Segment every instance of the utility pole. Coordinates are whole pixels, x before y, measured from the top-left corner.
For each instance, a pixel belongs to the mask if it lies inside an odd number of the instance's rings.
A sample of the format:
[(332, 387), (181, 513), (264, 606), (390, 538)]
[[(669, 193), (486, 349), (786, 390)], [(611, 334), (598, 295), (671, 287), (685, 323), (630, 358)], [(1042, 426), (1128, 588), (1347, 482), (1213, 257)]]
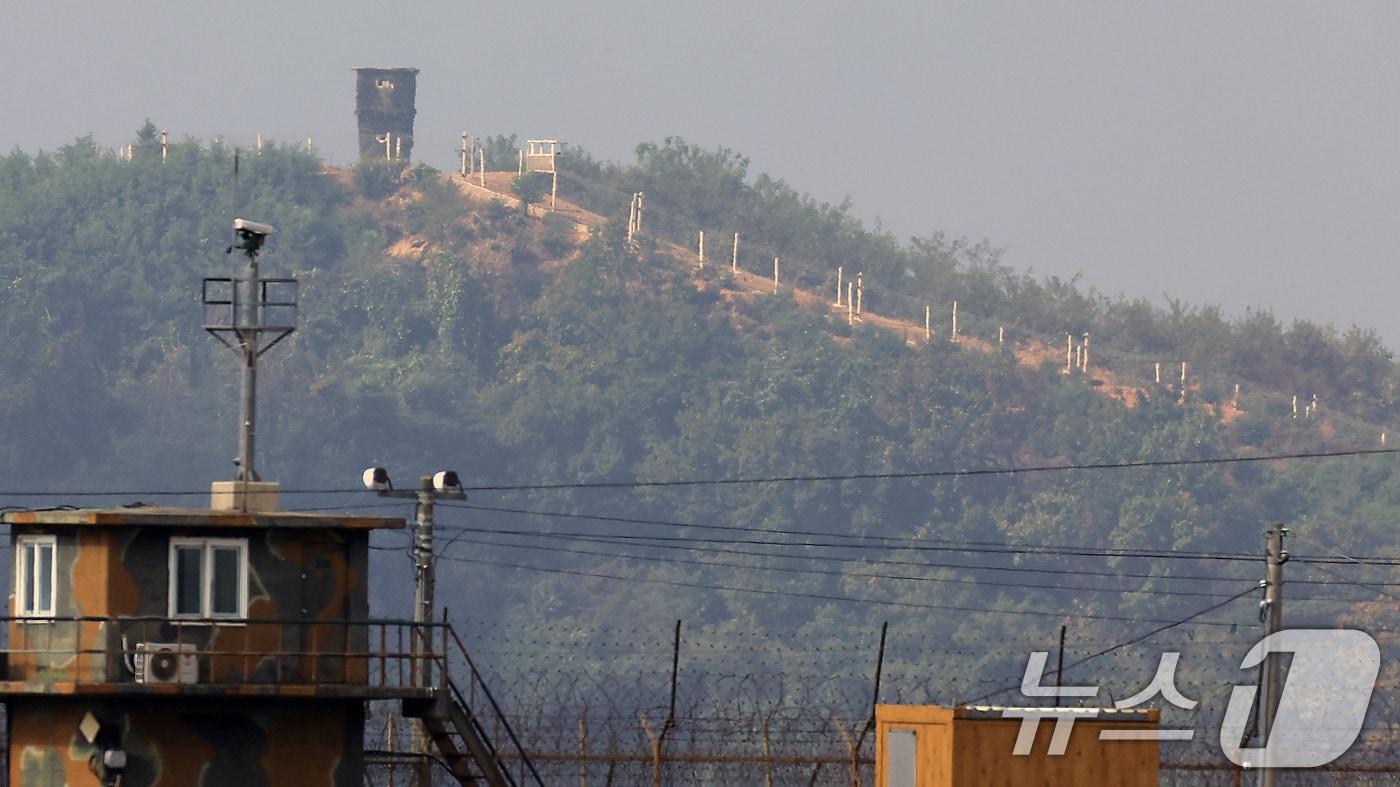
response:
[[(1290, 557), (1284, 546), (1284, 540), (1288, 530), (1280, 523), (1275, 523), (1267, 532), (1267, 563), (1264, 607), (1261, 611), (1264, 618), (1266, 637), (1281, 630), (1283, 623), (1283, 567)], [(1262, 744), (1266, 750), (1266, 759), (1262, 764), (1261, 787), (1277, 787), (1277, 772), (1267, 758), (1270, 744), (1270, 734), (1273, 728), (1282, 693), (1282, 655), (1272, 651), (1266, 656), (1262, 705), (1263, 714), (1262, 731)]]
[(366, 487), (376, 492), (379, 497), (408, 498), (416, 501), (414, 530), (412, 544), (415, 573), (415, 606), (413, 619), (415, 623), (431, 623), (435, 619), (433, 614), (435, 581), (434, 552), (434, 502), (440, 499), (465, 500), (466, 496), (455, 471), (441, 471), (431, 476), (422, 476), (417, 489), (394, 489), (387, 471), (380, 466), (364, 470), (362, 480)]
[[(435, 502), (440, 499), (465, 500), (466, 496), (454, 471), (441, 471), (431, 476), (421, 476), (417, 489), (394, 489), (387, 471), (380, 466), (364, 470), (362, 477), (363, 484), (381, 497), (414, 499), (416, 503), (412, 547), (412, 555), (415, 571), (415, 593), (413, 618), (417, 635), (412, 638), (414, 651), (420, 655), (414, 667), (420, 685), (434, 687), (432, 671), (433, 630), (427, 625), (434, 621), (435, 562), (434, 539), (434, 516)], [(425, 727), (421, 723), (415, 727), (414, 746), (421, 759), (417, 774), (417, 787), (431, 787), (430, 739)]]

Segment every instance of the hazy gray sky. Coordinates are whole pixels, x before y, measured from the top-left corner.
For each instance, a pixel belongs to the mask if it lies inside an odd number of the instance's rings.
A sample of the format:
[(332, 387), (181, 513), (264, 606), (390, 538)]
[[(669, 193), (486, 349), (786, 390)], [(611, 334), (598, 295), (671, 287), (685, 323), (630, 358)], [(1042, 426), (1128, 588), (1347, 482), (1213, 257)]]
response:
[(611, 159), (629, 159), (635, 143), (677, 134), (708, 146), (723, 144), (753, 157), (753, 165), (823, 199), (852, 198), (858, 215), (905, 236), (938, 230), (990, 240), (1008, 250), (1007, 263), (1043, 274), (1084, 274), (1085, 282), (1110, 293), (1220, 303), (1235, 314), (1250, 306), (1271, 307), (1281, 316), (1376, 327), (1394, 347), (1400, 344), (1400, 269), (1400, 3), (1088, 3), (750, 2), (292, 3), (7, 2), (0, 51), (10, 76), (0, 83), (0, 147), (53, 148), (89, 131), (107, 146), (126, 142), (146, 115), (178, 136), (302, 139), (311, 134), (322, 152), (342, 164), (354, 153), (352, 65), (419, 66), (417, 158), (451, 168), (460, 131), (558, 137)]

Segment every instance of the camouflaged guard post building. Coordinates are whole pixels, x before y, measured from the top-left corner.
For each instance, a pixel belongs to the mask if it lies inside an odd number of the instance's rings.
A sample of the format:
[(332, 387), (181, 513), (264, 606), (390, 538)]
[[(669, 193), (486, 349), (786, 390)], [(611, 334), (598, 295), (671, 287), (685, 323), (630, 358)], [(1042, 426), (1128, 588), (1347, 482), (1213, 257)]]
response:
[[(307, 784), (362, 785), (364, 706), (366, 699), (429, 697), (410, 670), (387, 669), (379, 654), (395, 649), (396, 625), (368, 620), (368, 535), (373, 528), (403, 528), (402, 519), (319, 516), (266, 511), (135, 508), (6, 513), (16, 560), (1, 695), (9, 714), (9, 784), (36, 787), (102, 784), (97, 771), (122, 771), (122, 785)], [(126, 762), (111, 763), (102, 766), (103, 754), (116, 751)]]
[[(365, 759), (363, 747), (366, 701), (391, 700), (401, 704), (403, 715), (421, 717), (449, 767), (463, 783), (509, 784), (475, 718), (452, 686), (477, 677), (449, 626), (368, 618), (368, 535), (376, 528), (402, 528), (403, 519), (314, 515), (270, 510), (238, 510), (236, 495), (216, 494), (215, 509), (134, 508), (5, 513), (16, 561), (0, 692), (9, 717), (8, 784), (26, 787), (119, 784), (124, 786), (307, 785), (363, 786)], [(264, 481), (258, 499), (275, 509), (276, 492)]]
[[(490, 725), (516, 739), (452, 628), (425, 613), (420, 621), (369, 618), (369, 536), (374, 530), (404, 528), (401, 518), (320, 515), (280, 511), (280, 485), (260, 478), (255, 470), (256, 359), (295, 329), (295, 279), (260, 276), (257, 255), (273, 227), (235, 218), (236, 245), (249, 263), (243, 276), (204, 279), (205, 328), (241, 356), (238, 479), (213, 482), (208, 509), (149, 507), (4, 512), (15, 562), (0, 658), (0, 700), (7, 712), (7, 784), (19, 787), (175, 787), (268, 786), (361, 787), (365, 782), (366, 705), (392, 702), (403, 716), (417, 719), (438, 753), (416, 752), (415, 766), (440, 762), (460, 784), (514, 784), (466, 697), (484, 700), (494, 716)], [(516, 743), (515, 758), (529, 764)]]
[(354, 69), (356, 76), (356, 111), (360, 157), (410, 161), (413, 144), (413, 128), (416, 115), (416, 77), (420, 70), (414, 68), (359, 67)]

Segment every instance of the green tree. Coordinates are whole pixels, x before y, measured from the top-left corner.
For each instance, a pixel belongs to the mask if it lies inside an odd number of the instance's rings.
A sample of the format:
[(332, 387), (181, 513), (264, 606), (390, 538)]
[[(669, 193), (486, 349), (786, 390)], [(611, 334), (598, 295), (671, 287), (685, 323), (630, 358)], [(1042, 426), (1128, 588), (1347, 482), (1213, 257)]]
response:
[(521, 217), (528, 216), (529, 207), (542, 199), (549, 189), (549, 177), (544, 173), (530, 172), (518, 176), (512, 180), (512, 191), (520, 201)]

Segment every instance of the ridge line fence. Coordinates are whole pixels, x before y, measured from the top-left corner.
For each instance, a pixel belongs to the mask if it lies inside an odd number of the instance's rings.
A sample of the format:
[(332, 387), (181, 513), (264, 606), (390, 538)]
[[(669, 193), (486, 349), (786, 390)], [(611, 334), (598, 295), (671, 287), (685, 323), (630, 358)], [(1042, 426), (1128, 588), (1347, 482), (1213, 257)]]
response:
[[(1043, 346), (1048, 360), (1059, 366), (1064, 355), (1066, 333), (1072, 334), (1077, 345), (1083, 332), (1097, 329), (1098, 315), (1086, 315), (1072, 325), (1046, 326), (1049, 315), (1023, 315), (1020, 319), (995, 318), (980, 312), (978, 292), (948, 293), (920, 298), (903, 291), (900, 281), (874, 280), (867, 276), (872, 286), (864, 296), (863, 311), (912, 325), (900, 337), (912, 344), (923, 344), (924, 309), (931, 306), (934, 341), (949, 342), (953, 302), (960, 301), (957, 316), (959, 337), (996, 347), (1003, 328), (1010, 347), (1035, 342)], [(1249, 372), (1224, 368), (1222, 358), (1187, 358), (1178, 347), (1157, 352), (1113, 347), (1098, 336), (1090, 367), (1109, 369), (1121, 385), (1147, 391), (1162, 389), (1178, 393), (1176, 365), (1184, 361), (1189, 365), (1187, 388), (1193, 397), (1210, 404), (1229, 403), (1233, 384), (1246, 382), (1242, 400), (1249, 405), (1240, 409), (1267, 412), (1279, 421), (1289, 417), (1288, 393), (1256, 389)], [(838, 262), (815, 261), (809, 248), (783, 248), (783, 241), (743, 235), (741, 229), (737, 267), (750, 275), (772, 278), (772, 259), (781, 258), (780, 290), (803, 289), (835, 305)], [(736, 228), (690, 219), (655, 195), (648, 195), (640, 238), (645, 242), (675, 246), (697, 256), (697, 234), (706, 233), (706, 263), (701, 275), (722, 280), (728, 276)], [(619, 185), (597, 181), (561, 170), (560, 178), (585, 202), (599, 202), (588, 209), (616, 219), (631, 194)], [(1356, 439), (1372, 441), (1389, 427), (1340, 409), (1337, 402), (1324, 402), (1328, 416)], [(845, 261), (845, 280), (853, 282), (869, 259), (853, 259)], [(1162, 384), (1154, 383), (1155, 362), (1162, 362)], [(958, 248), (953, 253), (983, 251), (978, 247)], [(1295, 391), (1305, 399), (1317, 391)], [(1089, 371), (1089, 385), (1100, 384)], [(1300, 364), (1308, 360), (1300, 355), (1291, 362)], [(616, 207), (612, 210), (603, 208), (601, 203)], [(669, 254), (658, 247), (656, 253)]]

